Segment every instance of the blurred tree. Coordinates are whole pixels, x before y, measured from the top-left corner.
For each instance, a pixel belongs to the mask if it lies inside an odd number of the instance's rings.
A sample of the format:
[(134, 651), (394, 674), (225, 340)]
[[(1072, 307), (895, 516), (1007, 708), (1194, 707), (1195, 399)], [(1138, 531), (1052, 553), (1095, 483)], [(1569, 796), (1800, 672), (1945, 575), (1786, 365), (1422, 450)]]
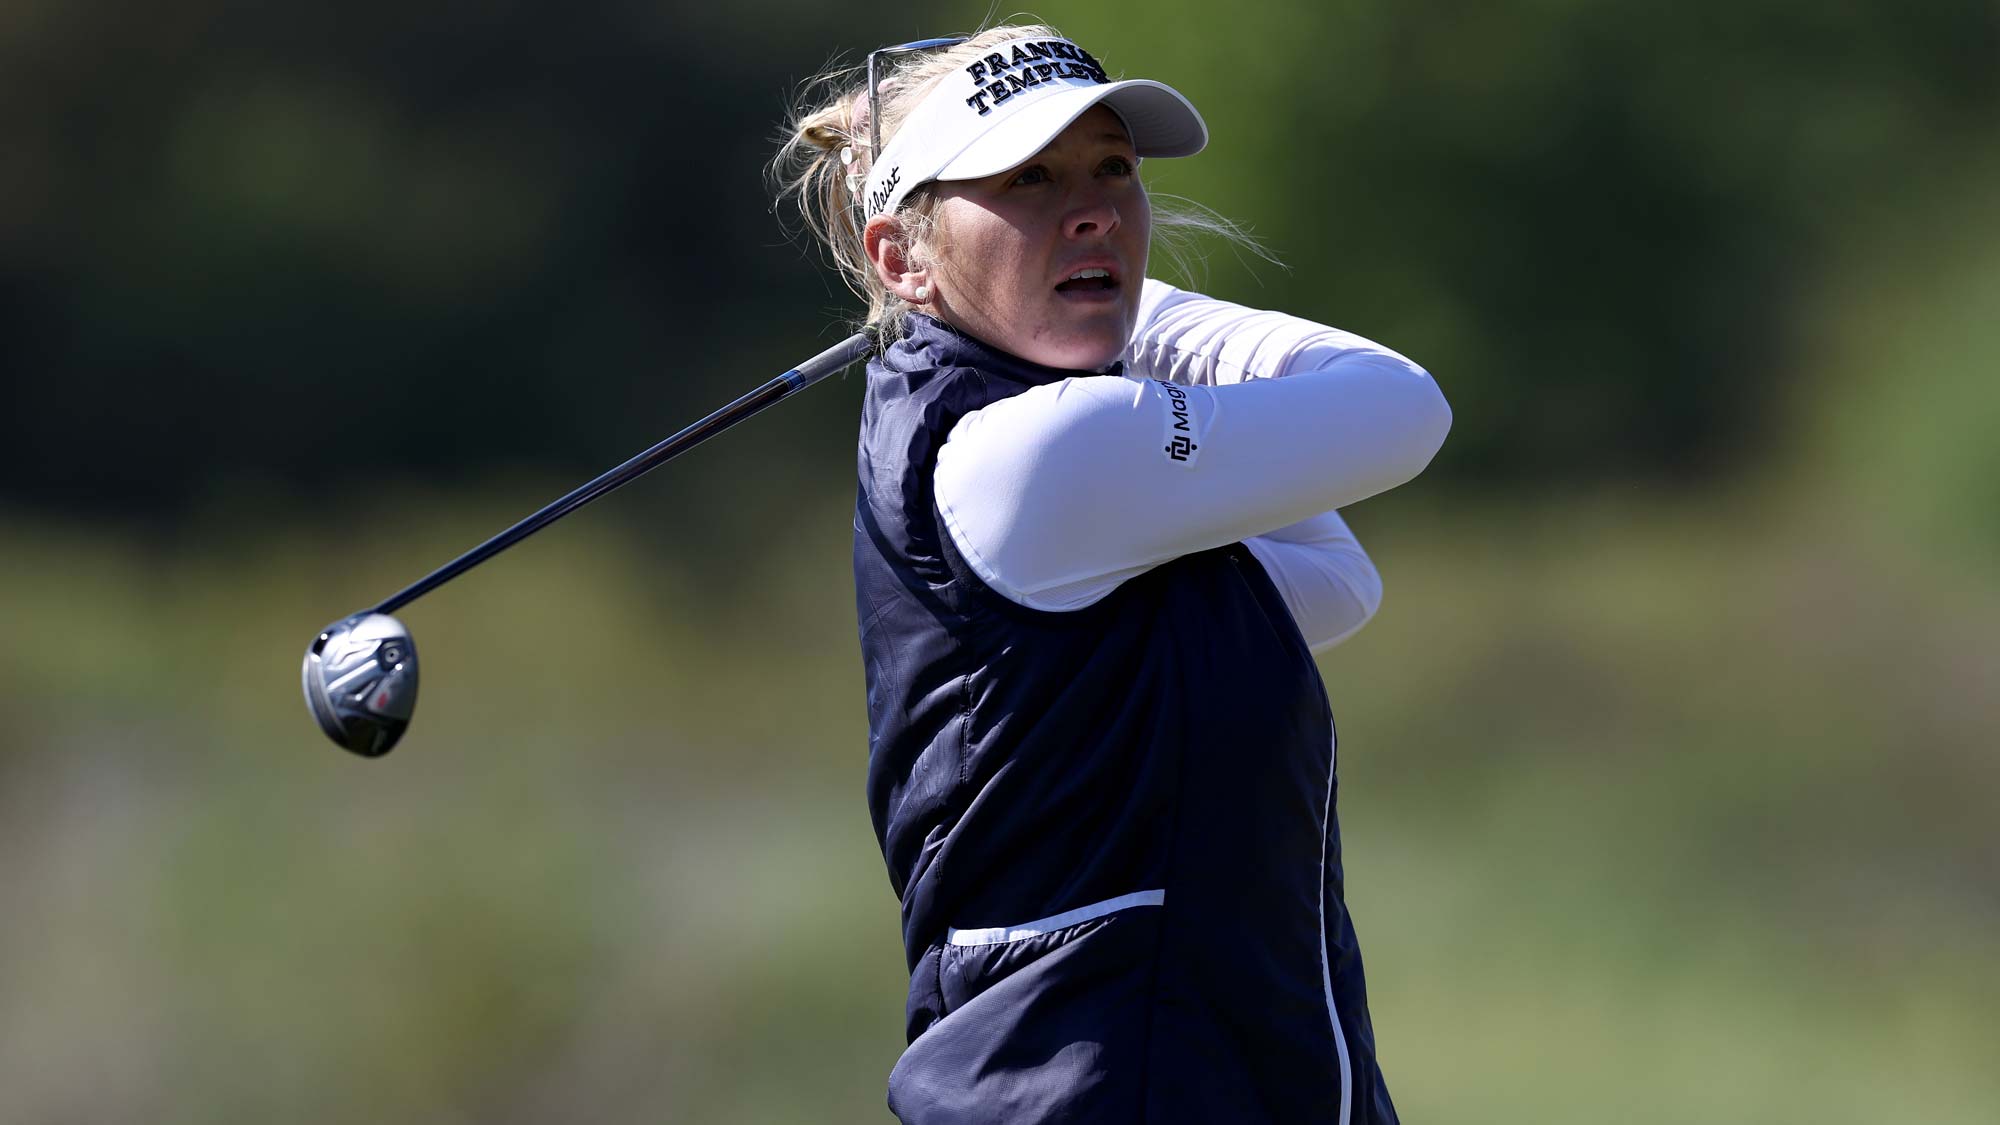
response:
[(1664, 6), (1632, 0), (1586, 3), (1347, 3), (1242, 7), (1220, 22), (1192, 0), (1162, 0), (1155, 17), (1130, 28), (1108, 13), (1077, 20), (1076, 35), (1111, 44), (1111, 63), (1164, 76), (1188, 89), (1216, 130), (1211, 152), (1157, 177), (1257, 226), (1295, 267), (1293, 276), (1243, 296), (1317, 314), (1410, 351), (1445, 380), (1459, 418), (1445, 456), (1462, 481), (1712, 470), (1753, 450), (1800, 344), (1793, 300), (1828, 242), (1876, 200), (1900, 191), (1911, 168), (1968, 145), (1991, 144), (2000, 87), (2000, 20), (1991, 4), (1951, 1), (1914, 10), (1883, 3), (1803, 4), (1782, 0)]
[[(597, 3), (551, 15), (532, 5), (248, 5), (180, 0), (144, 7), (18, 0), (0, 29), (0, 101), (13, 147), (0, 183), (0, 331), (5, 331), (5, 501), (172, 518), (234, 480), (311, 493), (354, 487), (358, 475), (464, 480), (519, 462), (580, 474), (608, 464), (819, 344), (848, 304), (828, 275), (784, 242), (759, 175), (787, 93), (835, 51), (964, 28), (979, 12), (829, 11), (794, 3), (716, 9)], [(1295, 267), (1260, 292), (1240, 264), (1217, 262), (1217, 292), (1321, 316), (1406, 349), (1446, 380), (1460, 419), (1445, 465), (1462, 483), (1609, 474), (1689, 474), (1729, 464), (1755, 448), (1800, 351), (1794, 299), (1830, 237), (1937, 154), (1990, 141), (2000, 60), (1994, 8), (1968, 0), (1906, 8), (1877, 3), (1404, 3), (1370, 0), (1215, 11), (1186, 0), (1161, 0), (1141, 23), (1108, 9), (1069, 12), (1067, 28), (1118, 67), (1175, 81), (1202, 105), (1216, 132), (1210, 153), (1148, 174), (1255, 225)], [(844, 468), (853, 382), (774, 417), (756, 441), (712, 456), (729, 489), (688, 497), (694, 522), (785, 501), (752, 470), (778, 450)]]

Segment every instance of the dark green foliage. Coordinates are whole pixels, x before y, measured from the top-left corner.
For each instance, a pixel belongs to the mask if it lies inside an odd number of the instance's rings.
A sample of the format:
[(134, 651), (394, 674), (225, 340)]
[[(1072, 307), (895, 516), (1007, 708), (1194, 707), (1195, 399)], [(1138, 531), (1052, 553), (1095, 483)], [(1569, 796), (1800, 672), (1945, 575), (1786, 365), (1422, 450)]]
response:
[[(5, 496), (16, 502), (172, 518), (228, 479), (255, 478), (318, 497), (351, 485), (353, 468), (467, 482), (508, 464), (594, 471), (824, 342), (846, 298), (769, 214), (759, 168), (791, 87), (832, 55), (977, 19), (972, 8), (921, 19), (792, 5), (705, 9), (603, 3), (556, 13), (524, 5), (235, 6), (184, 0), (132, 9), (27, 0), (0, 36), (0, 98), (16, 118), (0, 200), (0, 329), (7, 337)], [(1834, 239), (1926, 169), (1992, 137), (2000, 53), (1990, 4), (1729, 3), (1347, 4), (1247, 9), (1225, 21), (1192, 0), (1165, 0), (1143, 24), (1082, 11), (1068, 25), (1119, 69), (1169, 78), (1203, 104), (1217, 141), (1204, 157), (1149, 174), (1256, 226), (1296, 269), (1254, 285), (1228, 260), (1211, 277), (1218, 293), (1319, 315), (1403, 348), (1440, 374), (1462, 416), (1442, 469), (1462, 483), (1593, 474), (1687, 475), (1753, 458), (1802, 356), (1798, 304)], [(824, 393), (775, 426), (774, 440), (834, 458), (848, 431), (852, 399)], [(715, 494), (717, 518), (756, 495)]]

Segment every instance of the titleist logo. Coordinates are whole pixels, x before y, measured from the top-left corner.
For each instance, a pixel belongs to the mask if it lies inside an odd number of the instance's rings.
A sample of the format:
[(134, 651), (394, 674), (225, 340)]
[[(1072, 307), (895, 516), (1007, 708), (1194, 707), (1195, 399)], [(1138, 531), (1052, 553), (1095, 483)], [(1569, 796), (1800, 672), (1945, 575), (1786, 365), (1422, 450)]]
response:
[(900, 179), (900, 165), (891, 169), (887, 177), (878, 188), (868, 195), (868, 211), (871, 215), (883, 210), (889, 200), (893, 196)]

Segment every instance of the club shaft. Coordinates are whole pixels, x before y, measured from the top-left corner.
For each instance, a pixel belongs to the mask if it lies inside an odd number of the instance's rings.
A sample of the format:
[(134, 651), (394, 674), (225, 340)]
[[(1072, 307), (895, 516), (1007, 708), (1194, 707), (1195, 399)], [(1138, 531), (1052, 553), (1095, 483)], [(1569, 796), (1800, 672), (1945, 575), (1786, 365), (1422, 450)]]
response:
[(384, 601), (372, 612), (389, 614), (596, 499), (616, 489), (781, 400), (851, 365), (874, 346), (868, 333), (858, 333), (762, 385), (553, 502)]

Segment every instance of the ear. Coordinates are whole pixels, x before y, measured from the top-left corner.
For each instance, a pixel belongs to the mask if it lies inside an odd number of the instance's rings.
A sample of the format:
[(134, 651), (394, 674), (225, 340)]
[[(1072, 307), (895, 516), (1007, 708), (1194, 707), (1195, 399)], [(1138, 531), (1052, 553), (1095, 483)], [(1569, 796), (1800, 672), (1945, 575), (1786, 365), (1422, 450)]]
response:
[(910, 304), (923, 304), (916, 295), (919, 287), (930, 285), (931, 273), (927, 267), (918, 261), (909, 244), (907, 229), (896, 217), (879, 215), (869, 220), (863, 231), (864, 250), (873, 264), (879, 279), (891, 294)]

